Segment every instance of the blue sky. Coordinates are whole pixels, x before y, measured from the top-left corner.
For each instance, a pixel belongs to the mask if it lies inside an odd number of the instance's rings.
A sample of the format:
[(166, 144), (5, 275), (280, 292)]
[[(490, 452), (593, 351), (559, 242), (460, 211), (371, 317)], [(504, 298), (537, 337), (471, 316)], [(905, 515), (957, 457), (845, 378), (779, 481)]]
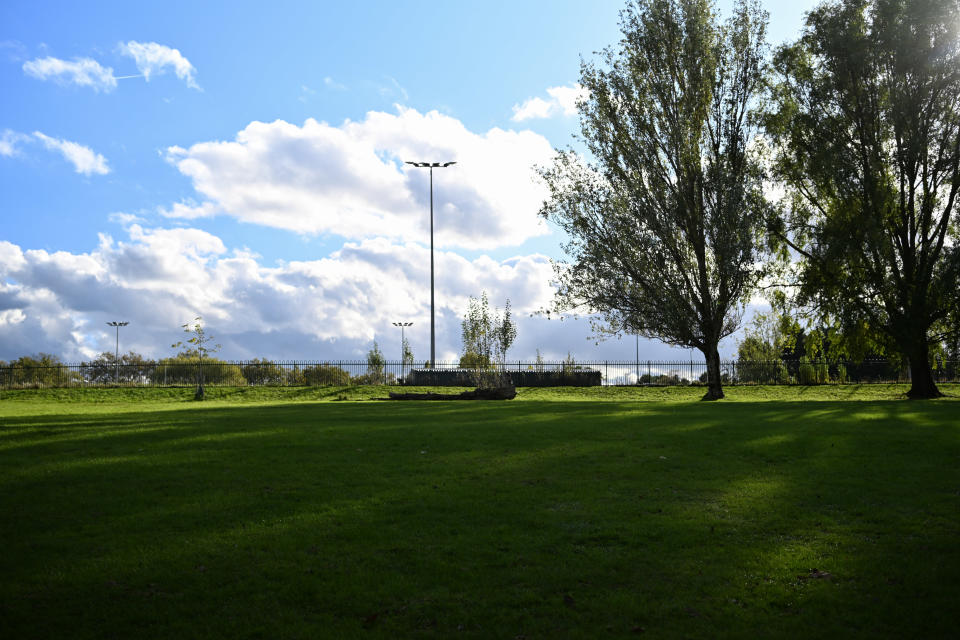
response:
[[(130, 319), (123, 344), (151, 356), (167, 355), (178, 325), (201, 314), (224, 347), (223, 357), (321, 358), (360, 357), (375, 338), (388, 349), (395, 340), (390, 320), (414, 320), (409, 336), (418, 359), (429, 353), (427, 175), (403, 165), (402, 160), (458, 160), (458, 166), (437, 172), (438, 354), (453, 358), (459, 348), (459, 321), (468, 297), (486, 289), (495, 305), (509, 297), (522, 322), (513, 357), (576, 355), (580, 360), (632, 357), (633, 342), (594, 344), (585, 320), (562, 323), (528, 316), (550, 299), (548, 258), (561, 258), (558, 234), (535, 218), (541, 191), (531, 178), (531, 165), (549, 161), (551, 149), (568, 145), (578, 125), (572, 110), (580, 58), (617, 41), (619, 2), (587, 2), (147, 3), (41, 3), (6, 1), (0, 7), (0, 219), (0, 360), (43, 350), (80, 360), (113, 346), (106, 319)], [(794, 38), (810, 2), (768, 3), (771, 42)], [(654, 341), (641, 346), (646, 358), (665, 358), (683, 354)]]

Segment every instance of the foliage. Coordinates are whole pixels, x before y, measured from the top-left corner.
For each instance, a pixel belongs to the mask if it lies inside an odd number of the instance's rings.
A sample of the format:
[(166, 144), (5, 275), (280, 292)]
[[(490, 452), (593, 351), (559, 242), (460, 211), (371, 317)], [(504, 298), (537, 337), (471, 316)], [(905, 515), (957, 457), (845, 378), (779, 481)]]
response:
[(543, 357), (538, 347), (536, 350), (535, 362), (533, 367), (536, 372), (543, 372), (545, 368)]
[(121, 355), (118, 360), (114, 352), (103, 352), (94, 360), (83, 364), (83, 377), (87, 380), (94, 383), (135, 383), (149, 379), (156, 364), (154, 360), (145, 359), (141, 354), (131, 351)]
[(845, 364), (839, 363), (836, 368), (835, 381), (840, 384), (845, 384), (848, 380), (848, 373)]
[(476, 383), (478, 387), (497, 387), (510, 385), (509, 376), (502, 371), (507, 352), (517, 337), (516, 325), (512, 317), (510, 299), (506, 300), (505, 307), (502, 315), (497, 309), (491, 310), (486, 292), (482, 291), (480, 298), (469, 297), (467, 311), (461, 323), (463, 352), (460, 361), (460, 367), (476, 370)]
[(385, 358), (379, 348), (378, 344), (375, 340), (372, 347), (367, 354), (367, 368), (366, 375), (369, 380), (381, 380), (383, 379), (386, 362)]
[(79, 374), (65, 365), (58, 356), (42, 352), (31, 356), (22, 356), (13, 361), (7, 362), (0, 361), (0, 386), (13, 387), (28, 387), (63, 386), (81, 381)]
[(242, 374), (249, 385), (259, 386), (262, 385), (276, 385), (283, 384), (286, 378), (284, 369), (271, 360), (255, 358), (242, 366)]
[(823, 384), (829, 381), (828, 365), (821, 361), (811, 362), (810, 358), (803, 357), (800, 361), (797, 373), (799, 384), (804, 385), (808, 385)]
[[(352, 382), (349, 373), (341, 368), (325, 363), (306, 367), (301, 372), (304, 384), (311, 386), (343, 386), (348, 385)], [(382, 372), (377, 375), (377, 381), (382, 380)]]
[(490, 363), (492, 354), (493, 322), (486, 292), (482, 291), (481, 297), (476, 299), (471, 296), (468, 301), (467, 311), (461, 323), (461, 328), (463, 355), (472, 354), (471, 360), (478, 360)]
[(458, 367), (465, 369), (487, 369), (491, 367), (491, 362), (489, 357), (478, 354), (472, 351), (467, 351), (460, 357)]
[(505, 362), (507, 352), (517, 338), (517, 328), (511, 313), (511, 304), (509, 298), (506, 299), (503, 314), (495, 313), (493, 325), (493, 350), (498, 364), (503, 366)]
[(173, 344), (171, 348), (182, 348), (177, 358), (188, 360), (195, 357), (200, 366), (196, 367), (196, 375), (197, 387), (195, 399), (204, 400), (204, 389), (206, 369), (203, 365), (204, 359), (221, 349), (221, 344), (215, 344), (213, 336), (208, 334), (203, 324), (201, 316), (197, 316), (192, 323), (186, 323), (182, 326), (183, 332), (191, 336), (184, 341), (179, 341)]
[(605, 70), (584, 62), (580, 81), (590, 96), (580, 104), (582, 140), (597, 164), (588, 164), (572, 151), (562, 152), (542, 174), (550, 195), (540, 214), (558, 224), (571, 238), (565, 249), (573, 262), (558, 265), (557, 310), (585, 308), (602, 314), (611, 333), (628, 331), (704, 352), (711, 375), (707, 399), (722, 398), (718, 343), (738, 328), (743, 308), (760, 275), (758, 239), (767, 210), (762, 187), (763, 170), (750, 145), (758, 133), (753, 112), (764, 83), (766, 15), (756, 3), (738, 2), (728, 22), (718, 25), (708, 0), (638, 0), (621, 13), (622, 44), (604, 51)]
[(469, 297), (467, 311), (461, 323), (463, 355), (468, 361), (478, 363), (482, 366), (488, 366), (492, 363), (503, 364), (507, 352), (517, 337), (516, 325), (512, 316), (510, 299), (506, 300), (502, 315), (497, 309), (491, 310), (486, 292), (484, 290), (479, 298)]
[(808, 14), (805, 31), (797, 42), (779, 49), (774, 60), (779, 79), (774, 92), (775, 107), (767, 119), (767, 130), (776, 142), (775, 171), (789, 190), (784, 214), (771, 229), (774, 238), (801, 258), (798, 301), (841, 323), (849, 336), (864, 328), (884, 334), (910, 362), (913, 398), (939, 396), (929, 368), (930, 345), (957, 329), (942, 323), (960, 299), (956, 200), (960, 186), (960, 15), (956, 0), (929, 0), (905, 3), (898, 0), (840, 0), (822, 5)]
[(577, 364), (575, 359), (571, 352), (568, 351), (567, 355), (561, 363), (561, 369), (564, 371), (575, 371), (584, 368)]
[(402, 364), (408, 366), (413, 365), (414, 361), (414, 355), (411, 348), (409, 341), (410, 340), (403, 336), (402, 343)]
[[(150, 378), (150, 383), (168, 386), (178, 386), (194, 384), (203, 385), (214, 385), (241, 386), (249, 384), (240, 366), (225, 361), (210, 357), (201, 360), (196, 352), (188, 351), (173, 357), (160, 359), (151, 369)], [(196, 400), (204, 399), (205, 389), (201, 394), (199, 385), (196, 394)]]

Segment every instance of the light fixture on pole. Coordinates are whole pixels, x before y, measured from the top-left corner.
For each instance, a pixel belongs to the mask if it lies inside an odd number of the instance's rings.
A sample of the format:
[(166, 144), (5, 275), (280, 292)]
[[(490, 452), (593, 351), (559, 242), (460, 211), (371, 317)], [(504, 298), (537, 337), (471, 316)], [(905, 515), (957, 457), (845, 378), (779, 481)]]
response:
[(128, 325), (128, 321), (119, 322), (115, 321), (105, 323), (108, 325), (116, 328), (115, 362), (115, 383), (119, 384), (119, 358), (118, 354), (119, 350), (119, 328)]
[(401, 328), (401, 377), (405, 377), (405, 355), (406, 355), (404, 331), (406, 327), (412, 326), (413, 322), (392, 322), (393, 325)]
[(446, 168), (457, 163), (454, 161), (439, 163), (405, 161), (408, 164), (420, 168), (430, 168), (430, 235), (431, 301), (431, 337), (430, 360), (431, 368), (435, 368), (436, 364), (435, 355), (435, 311), (434, 288), (434, 263), (433, 248), (434, 244), (433, 235), (433, 168)]

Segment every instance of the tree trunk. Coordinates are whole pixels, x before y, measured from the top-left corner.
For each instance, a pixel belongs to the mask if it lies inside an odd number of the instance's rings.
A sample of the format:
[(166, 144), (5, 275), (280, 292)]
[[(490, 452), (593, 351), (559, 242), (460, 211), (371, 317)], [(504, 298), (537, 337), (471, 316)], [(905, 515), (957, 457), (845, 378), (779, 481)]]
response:
[(197, 375), (198, 386), (196, 390), (194, 399), (197, 401), (202, 401), (205, 399), (204, 382), (203, 366), (202, 357), (202, 353), (199, 358), (198, 369), (198, 377)]
[(706, 358), (708, 390), (701, 400), (707, 401), (718, 400), (724, 398), (722, 387), (720, 369), (720, 358), (717, 345), (712, 345), (702, 350)]
[(915, 340), (913, 345), (907, 352), (911, 374), (911, 387), (906, 396), (911, 399), (928, 399), (937, 398), (943, 395), (939, 390), (933, 378), (929, 360), (929, 346), (925, 334), (922, 338)]

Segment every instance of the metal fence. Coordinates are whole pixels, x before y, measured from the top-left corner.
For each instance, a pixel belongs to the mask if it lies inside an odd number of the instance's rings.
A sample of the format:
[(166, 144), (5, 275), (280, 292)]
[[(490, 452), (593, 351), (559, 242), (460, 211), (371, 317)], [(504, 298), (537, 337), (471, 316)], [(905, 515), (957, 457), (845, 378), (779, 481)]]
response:
[[(398, 361), (389, 361), (380, 366), (371, 366), (364, 360), (327, 360), (323, 361), (251, 362), (195, 362), (186, 361), (130, 364), (89, 363), (40, 366), (0, 366), (0, 388), (149, 386), (168, 387), (196, 386), (201, 377), (207, 386), (332, 386), (375, 384), (402, 385), (416, 366)], [(721, 379), (724, 384), (830, 384), (909, 382), (909, 369), (905, 364), (887, 360), (869, 360), (860, 362), (788, 360), (784, 361), (727, 361), (721, 363)], [(549, 373), (597, 372), (602, 385), (639, 385), (660, 386), (705, 384), (707, 380), (706, 362), (702, 361), (663, 361), (533, 362), (520, 360), (503, 365), (503, 372), (524, 372), (516, 378), (530, 381), (537, 372)], [(934, 379), (939, 382), (960, 382), (960, 361), (936, 361), (933, 366)], [(457, 362), (437, 363), (435, 370), (454, 370), (460, 368)]]

